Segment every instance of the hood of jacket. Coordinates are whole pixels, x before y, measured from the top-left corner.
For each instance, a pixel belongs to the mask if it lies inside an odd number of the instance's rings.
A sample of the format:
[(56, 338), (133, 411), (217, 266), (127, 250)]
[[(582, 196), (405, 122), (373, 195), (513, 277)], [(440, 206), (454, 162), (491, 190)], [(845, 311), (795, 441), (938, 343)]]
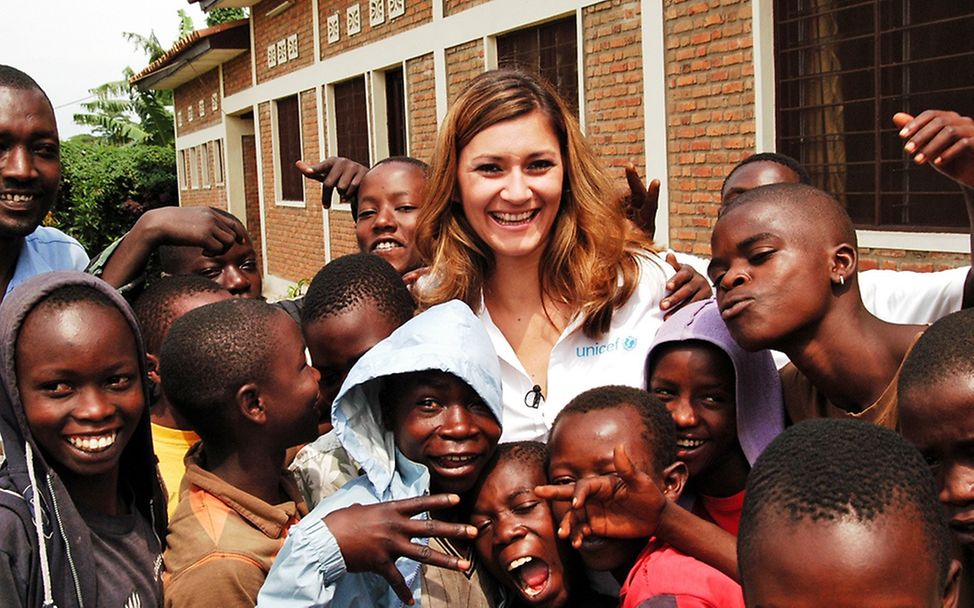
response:
[[(94, 560), (91, 554), (90, 533), (62, 482), (34, 440), (27, 423), (18, 387), (16, 371), (16, 346), (24, 321), (36, 305), (57, 289), (72, 285), (84, 285), (103, 293), (122, 314), (135, 334), (145, 403), (149, 403), (144, 347), (135, 317), (126, 301), (108, 284), (90, 275), (74, 271), (60, 271), (36, 276), (14, 289), (0, 304), (0, 430), (6, 459), (0, 471), (0, 504), (14, 512), (28, 515), (30, 523), (42, 519), (46, 546), (36, 548), (38, 578), (47, 578), (55, 590), (59, 605), (94, 604), (95, 590)], [(156, 459), (152, 449), (148, 407), (146, 407), (135, 431), (120, 458), (120, 482), (131, 488), (136, 508), (150, 521), (161, 541), (165, 537), (166, 523), (165, 501), (157, 472)]]
[(654, 358), (660, 351), (661, 346), (672, 343), (692, 340), (710, 343), (725, 353), (732, 362), (735, 373), (735, 390), (736, 416), (739, 444), (751, 465), (768, 445), (784, 428), (784, 409), (779, 376), (770, 351), (747, 352), (734, 341), (721, 317), (715, 299), (688, 304), (667, 319), (657, 333), (647, 359), (646, 370), (651, 369)]
[(412, 488), (418, 483), (425, 483), (428, 489), (428, 472), (425, 466), (408, 460), (396, 449), (392, 433), (383, 424), (379, 399), (383, 376), (427, 370), (439, 370), (456, 375), (477, 392), (502, 425), (502, 410), (500, 368), (497, 356), (483, 325), (466, 304), (456, 300), (432, 307), (410, 320), (362, 356), (349, 373), (332, 407), (332, 419), (337, 437), (348, 454), (364, 471), (378, 496), (394, 496), (416, 495), (413, 491), (392, 487), (400, 483)]

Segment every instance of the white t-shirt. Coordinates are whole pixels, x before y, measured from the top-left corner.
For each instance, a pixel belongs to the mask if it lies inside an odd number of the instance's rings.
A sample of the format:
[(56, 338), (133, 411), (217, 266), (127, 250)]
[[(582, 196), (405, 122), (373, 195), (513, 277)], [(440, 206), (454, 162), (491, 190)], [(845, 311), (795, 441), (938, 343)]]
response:
[(661, 257), (650, 254), (640, 264), (640, 280), (634, 293), (622, 307), (614, 311), (609, 332), (594, 340), (587, 337), (581, 327), (581, 320), (578, 316), (566, 327), (552, 349), (547, 372), (547, 393), (535, 408), (534, 383), (499, 328), (493, 322), (485, 306), (481, 305), (480, 316), (500, 360), (504, 404), (502, 442), (532, 440), (545, 441), (556, 416), (571, 399), (588, 389), (606, 385), (625, 385), (642, 388), (645, 361), (654, 337), (664, 319), (659, 304), (665, 293), (665, 282), (675, 272)]
[[(935, 272), (919, 272), (888, 270), (867, 270), (859, 273), (859, 288), (865, 308), (879, 318), (891, 323), (908, 324), (928, 324), (961, 309), (964, 285), (970, 266)], [(673, 252), (680, 263), (687, 264), (706, 277), (709, 259), (681, 252)]]

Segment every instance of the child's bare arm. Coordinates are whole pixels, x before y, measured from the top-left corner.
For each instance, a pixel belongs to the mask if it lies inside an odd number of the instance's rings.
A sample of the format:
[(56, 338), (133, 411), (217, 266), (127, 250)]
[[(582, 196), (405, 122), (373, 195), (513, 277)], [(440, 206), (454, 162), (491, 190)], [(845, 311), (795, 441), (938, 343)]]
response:
[[(893, 123), (901, 129), (899, 136), (906, 141), (904, 148), (917, 164), (929, 164), (943, 174), (961, 185), (969, 219), (971, 244), (971, 262), (974, 267), (974, 119), (951, 111), (935, 110), (926, 110), (915, 117), (904, 112), (893, 115)], [(974, 270), (968, 273), (964, 289), (962, 308), (974, 307)]]
[(678, 262), (675, 255), (669, 252), (666, 256), (666, 262), (676, 270), (676, 274), (669, 279), (666, 285), (667, 295), (661, 300), (660, 307), (664, 311), (667, 318), (685, 305), (694, 302), (707, 299), (713, 296), (713, 289), (708, 279), (697, 272), (694, 268), (687, 264), (682, 264)]
[(614, 450), (615, 474), (581, 479), (570, 485), (548, 485), (535, 488), (536, 495), (546, 499), (571, 501), (571, 508), (560, 523), (558, 534), (564, 538), (570, 538), (574, 547), (579, 547), (585, 537), (591, 535), (621, 538), (637, 538), (654, 536), (721, 571), (732, 579), (737, 580), (736, 538), (721, 528), (694, 515), (667, 498), (649, 475), (635, 468), (622, 447)]
[(322, 182), (322, 196), (321, 201), (323, 208), (329, 209), (331, 204), (332, 192), (337, 188), (340, 197), (344, 199), (353, 197), (356, 193), (361, 181), (369, 169), (361, 164), (343, 157), (329, 157), (313, 165), (302, 160), (296, 161), (296, 166), (306, 178)]
[(369, 505), (354, 505), (333, 512), (323, 518), (338, 544), (348, 572), (373, 572), (386, 578), (400, 599), (408, 604), (413, 605), (412, 594), (395, 564), (397, 558), (404, 557), (429, 565), (457, 570), (468, 570), (471, 565), (469, 561), (433, 550), (426, 545), (412, 542), (414, 538), (438, 537), (469, 540), (476, 536), (476, 528), (470, 525), (444, 522), (433, 519), (411, 519), (415, 514), (452, 508), (459, 503), (459, 496), (451, 494), (438, 494)]
[(143, 272), (150, 254), (161, 245), (190, 246), (200, 247), (206, 255), (218, 255), (224, 253), (236, 242), (242, 242), (247, 236), (243, 227), (239, 222), (207, 207), (165, 207), (151, 210), (143, 214), (118, 245), (105, 264), (101, 272), (101, 278), (116, 288), (126, 285)]

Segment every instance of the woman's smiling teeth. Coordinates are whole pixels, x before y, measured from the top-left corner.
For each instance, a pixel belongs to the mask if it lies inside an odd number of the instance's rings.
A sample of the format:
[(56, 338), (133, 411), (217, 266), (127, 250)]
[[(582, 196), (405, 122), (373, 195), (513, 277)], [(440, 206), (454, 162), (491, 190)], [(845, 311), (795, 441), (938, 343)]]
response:
[(696, 448), (702, 446), (705, 442), (705, 440), (698, 439), (684, 438), (677, 439), (677, 444), (678, 448), (687, 449), (691, 449)]
[(490, 217), (502, 225), (514, 225), (527, 222), (532, 219), (540, 210), (538, 209), (517, 213), (491, 212)]
[(116, 430), (112, 432), (102, 435), (72, 435), (67, 437), (67, 441), (74, 447), (79, 450), (84, 452), (95, 453), (106, 450), (114, 444), (118, 434)]

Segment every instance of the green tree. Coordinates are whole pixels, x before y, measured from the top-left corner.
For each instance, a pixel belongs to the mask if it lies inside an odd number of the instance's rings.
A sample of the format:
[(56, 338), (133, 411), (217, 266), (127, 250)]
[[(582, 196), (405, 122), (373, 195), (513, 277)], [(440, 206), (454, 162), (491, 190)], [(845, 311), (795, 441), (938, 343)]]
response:
[(114, 146), (101, 141), (91, 142), (77, 136), (61, 143), (62, 177), (60, 199), (46, 222), (61, 229), (80, 241), (88, 252), (94, 254), (125, 233), (145, 210), (176, 204), (178, 191), (175, 156), (173, 146)]
[[(95, 134), (105, 142), (114, 145), (144, 144), (171, 146), (174, 142), (173, 117), (170, 108), (173, 103), (172, 91), (143, 91), (130, 84), (129, 79), (135, 74), (131, 67), (123, 69), (123, 79), (103, 84), (88, 90), (95, 98), (81, 104), (83, 112), (77, 113), (72, 117), (77, 124), (91, 127)], [(166, 54), (166, 49), (160, 42), (154, 32), (150, 31), (149, 36), (125, 31), (122, 36), (147, 56), (149, 64)], [(180, 20), (180, 39), (195, 29), (192, 18), (181, 8), (178, 12)]]
[(228, 22), (247, 18), (247, 11), (242, 8), (219, 8), (208, 11), (206, 18), (206, 24), (209, 27)]

